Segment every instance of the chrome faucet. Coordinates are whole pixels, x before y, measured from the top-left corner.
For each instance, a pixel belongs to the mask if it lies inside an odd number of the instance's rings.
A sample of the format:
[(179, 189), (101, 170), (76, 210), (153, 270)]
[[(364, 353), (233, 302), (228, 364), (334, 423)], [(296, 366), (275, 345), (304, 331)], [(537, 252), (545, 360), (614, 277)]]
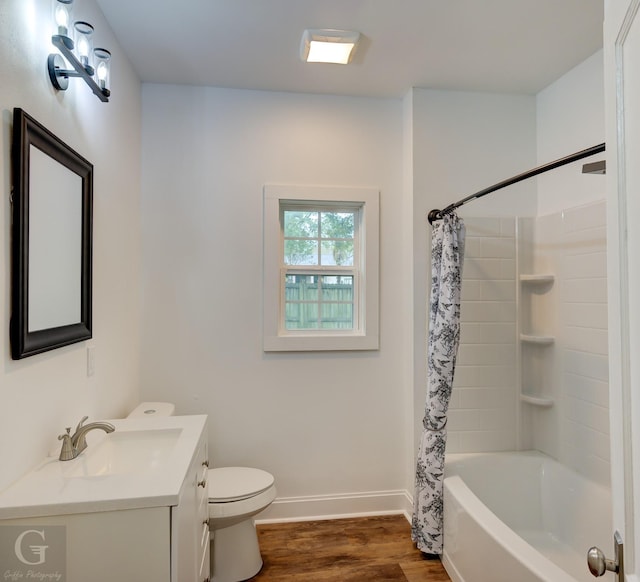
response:
[(114, 432), (115, 428), (111, 423), (105, 422), (94, 422), (86, 425), (82, 424), (89, 418), (85, 415), (79, 422), (73, 435), (70, 434), (71, 427), (66, 427), (66, 433), (58, 436), (58, 439), (63, 441), (61, 451), (59, 456), (59, 460), (64, 461), (75, 459), (83, 450), (87, 448), (86, 435), (89, 431), (96, 429), (100, 429), (108, 433)]

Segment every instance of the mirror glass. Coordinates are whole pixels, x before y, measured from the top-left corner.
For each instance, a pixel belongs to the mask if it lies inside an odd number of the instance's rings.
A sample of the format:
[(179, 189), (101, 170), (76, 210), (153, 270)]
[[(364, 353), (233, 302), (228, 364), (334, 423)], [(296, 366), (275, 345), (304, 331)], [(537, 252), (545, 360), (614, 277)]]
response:
[(36, 148), (32, 145), (30, 149), (29, 232), (29, 269), (28, 328), (29, 332), (81, 322), (81, 288), (82, 178)]

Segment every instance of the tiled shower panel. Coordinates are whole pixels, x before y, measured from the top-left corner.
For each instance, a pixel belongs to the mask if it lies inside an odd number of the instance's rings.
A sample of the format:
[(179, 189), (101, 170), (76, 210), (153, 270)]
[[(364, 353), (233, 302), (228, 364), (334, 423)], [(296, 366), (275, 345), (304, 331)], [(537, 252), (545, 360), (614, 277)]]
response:
[(515, 218), (466, 218), (465, 222), (467, 230), (463, 275), (461, 339), (449, 416), (447, 451), (452, 452), (511, 450), (516, 447), (516, 340), (516, 259)]

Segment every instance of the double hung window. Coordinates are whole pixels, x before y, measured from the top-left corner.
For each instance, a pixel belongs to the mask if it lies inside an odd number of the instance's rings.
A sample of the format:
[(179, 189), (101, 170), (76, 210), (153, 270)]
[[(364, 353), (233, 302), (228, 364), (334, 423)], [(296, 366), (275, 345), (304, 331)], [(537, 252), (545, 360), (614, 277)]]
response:
[(282, 186), (266, 186), (265, 190), (264, 349), (268, 351), (378, 349), (378, 194), (376, 190), (353, 188), (329, 188)]

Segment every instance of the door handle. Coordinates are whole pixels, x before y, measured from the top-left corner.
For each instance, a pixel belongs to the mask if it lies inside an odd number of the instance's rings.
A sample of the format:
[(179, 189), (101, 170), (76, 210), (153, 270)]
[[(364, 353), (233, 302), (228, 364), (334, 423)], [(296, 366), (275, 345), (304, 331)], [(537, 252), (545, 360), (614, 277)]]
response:
[(592, 575), (596, 577), (600, 577), (608, 571), (616, 573), (619, 582), (624, 580), (623, 544), (620, 534), (616, 531), (614, 535), (615, 560), (607, 559), (602, 551), (597, 547), (591, 547), (587, 553), (587, 561), (588, 567)]

